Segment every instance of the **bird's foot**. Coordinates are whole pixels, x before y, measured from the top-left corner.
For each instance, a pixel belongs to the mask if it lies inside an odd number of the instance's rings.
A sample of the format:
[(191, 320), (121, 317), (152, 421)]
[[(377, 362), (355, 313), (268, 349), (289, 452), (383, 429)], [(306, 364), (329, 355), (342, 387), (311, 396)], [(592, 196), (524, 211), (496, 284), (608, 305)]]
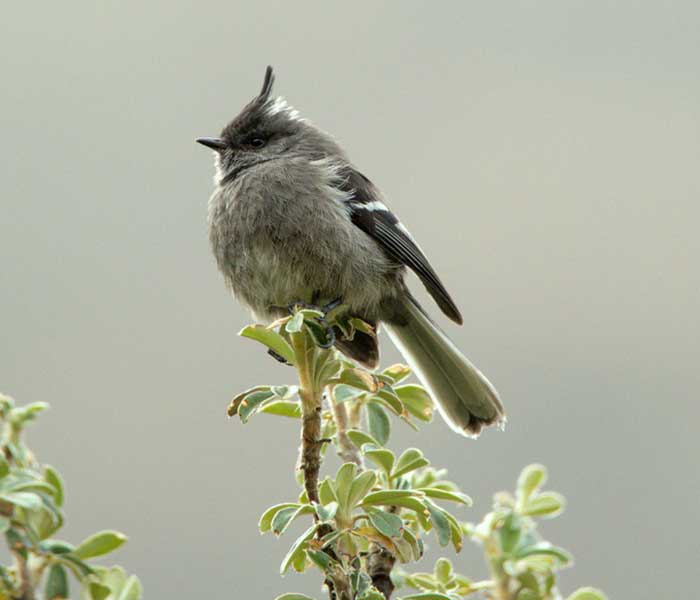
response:
[(287, 309), (290, 314), (294, 314), (299, 309), (305, 309), (312, 310), (321, 314), (306, 322), (312, 327), (318, 327), (318, 331), (314, 331), (314, 336), (319, 347), (323, 349), (329, 349), (334, 346), (336, 339), (336, 335), (332, 325), (328, 322), (327, 315), (342, 304), (342, 299), (338, 298), (324, 305), (318, 305), (313, 303), (319, 296), (315, 293), (312, 297), (312, 303), (308, 303), (301, 301), (295, 301), (291, 302), (287, 305)]
[(304, 309), (313, 310), (321, 313), (326, 316), (338, 307), (342, 305), (342, 298), (337, 298), (323, 305), (320, 305), (315, 302), (317, 295), (313, 295), (311, 304), (303, 301), (293, 301), (287, 304), (287, 309), (290, 314), (294, 314), (296, 309)]

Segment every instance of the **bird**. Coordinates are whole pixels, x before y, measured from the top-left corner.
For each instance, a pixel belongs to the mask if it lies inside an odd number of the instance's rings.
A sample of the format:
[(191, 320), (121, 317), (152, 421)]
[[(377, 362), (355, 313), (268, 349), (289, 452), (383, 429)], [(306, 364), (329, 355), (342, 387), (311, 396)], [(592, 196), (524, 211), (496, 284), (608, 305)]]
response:
[[(466, 437), (477, 437), (485, 426), (504, 426), (505, 410), (494, 386), (462, 353), (415, 299), (405, 281), (408, 268), (416, 274), (444, 315), (461, 326), (463, 316), (415, 239), (389, 208), (380, 190), (353, 164), (336, 140), (304, 117), (281, 96), (272, 95), (275, 74), (268, 65), (261, 90), (216, 137), (201, 137), (195, 141), (214, 151), (215, 166), (214, 189), (208, 204), (209, 239), (217, 265), (234, 296), (258, 319), (269, 322), (280, 317), (295, 302), (318, 305), (319, 299), (342, 304), (349, 313), (376, 328), (382, 326), (433, 398), (442, 417), (453, 430)], [(368, 368), (376, 368), (379, 361), (378, 338), (370, 332), (357, 331), (350, 340), (338, 332), (333, 343), (342, 354)]]

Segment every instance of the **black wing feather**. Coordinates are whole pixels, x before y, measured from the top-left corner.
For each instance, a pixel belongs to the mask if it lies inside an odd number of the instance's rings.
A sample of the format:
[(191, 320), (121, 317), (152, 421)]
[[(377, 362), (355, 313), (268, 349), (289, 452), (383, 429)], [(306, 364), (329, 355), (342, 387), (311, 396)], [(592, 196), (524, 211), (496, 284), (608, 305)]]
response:
[(350, 206), (352, 222), (378, 242), (390, 258), (401, 264), (409, 267), (416, 273), (430, 294), (447, 317), (460, 324), (464, 321), (458, 309), (424, 254), (410, 236), (403, 228), (396, 217), (384, 204), (379, 193), (369, 179), (354, 169), (349, 168), (343, 172), (341, 188), (352, 194), (346, 203)]

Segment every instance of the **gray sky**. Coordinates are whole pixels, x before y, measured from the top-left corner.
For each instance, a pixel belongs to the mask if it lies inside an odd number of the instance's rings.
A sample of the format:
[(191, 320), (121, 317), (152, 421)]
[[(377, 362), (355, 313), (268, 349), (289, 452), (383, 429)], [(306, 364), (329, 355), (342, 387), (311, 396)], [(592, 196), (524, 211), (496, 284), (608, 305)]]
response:
[[(132, 538), (117, 558), (143, 579), (148, 597), (272, 598), (284, 591), (318, 592), (317, 575), (277, 577), (277, 566), (293, 539), (258, 537), (256, 521), (263, 508), (294, 495), (295, 424), (262, 416), (245, 426), (224, 417), (231, 395), (256, 383), (287, 383), (294, 374), (236, 335), (249, 318), (228, 296), (208, 249), (205, 218), (213, 171), (211, 155), (192, 140), (213, 134), (258, 91), (265, 64), (277, 67), (277, 92), (345, 145), (356, 164), (384, 190), (392, 207), (419, 240), (465, 314), (464, 328), (443, 323), (452, 337), (498, 386), (510, 415), (506, 433), (488, 431), (476, 444), (456, 437), (439, 421), (418, 436), (396, 424), (395, 449), (418, 444), (437, 465), (445, 465), (477, 503), (462, 516), (475, 520), (488, 509), (491, 492), (511, 487), (522, 465), (537, 460), (550, 466), (551, 485), (570, 499), (566, 515), (544, 527), (546, 536), (574, 552), (578, 564), (562, 576), (564, 592), (586, 583), (603, 588), (614, 598), (686, 597), (700, 552), (697, 540), (699, 335), (698, 158), (700, 154), (700, 13), (693, 2), (299, 3), (77, 2), (9, 5), (0, 24), (0, 130), (3, 138), (0, 160), (0, 388), (23, 402), (48, 400), (54, 409), (36, 425), (31, 442), (67, 479), (68, 538), (76, 539), (98, 528), (118, 527)], [(486, 574), (477, 551), (469, 549), (457, 559), (458, 568), (477, 577)], [(398, 358), (385, 339), (385, 361)]]

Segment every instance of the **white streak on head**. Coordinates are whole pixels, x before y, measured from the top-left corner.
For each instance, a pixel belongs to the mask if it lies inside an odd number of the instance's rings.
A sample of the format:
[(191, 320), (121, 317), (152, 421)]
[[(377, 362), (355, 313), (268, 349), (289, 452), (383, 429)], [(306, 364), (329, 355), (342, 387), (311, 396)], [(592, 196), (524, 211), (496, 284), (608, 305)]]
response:
[(287, 102), (284, 98), (280, 96), (272, 100), (268, 101), (265, 110), (266, 114), (270, 116), (276, 115), (282, 113), (284, 113), (287, 118), (297, 121), (304, 121), (299, 112), (290, 105)]

